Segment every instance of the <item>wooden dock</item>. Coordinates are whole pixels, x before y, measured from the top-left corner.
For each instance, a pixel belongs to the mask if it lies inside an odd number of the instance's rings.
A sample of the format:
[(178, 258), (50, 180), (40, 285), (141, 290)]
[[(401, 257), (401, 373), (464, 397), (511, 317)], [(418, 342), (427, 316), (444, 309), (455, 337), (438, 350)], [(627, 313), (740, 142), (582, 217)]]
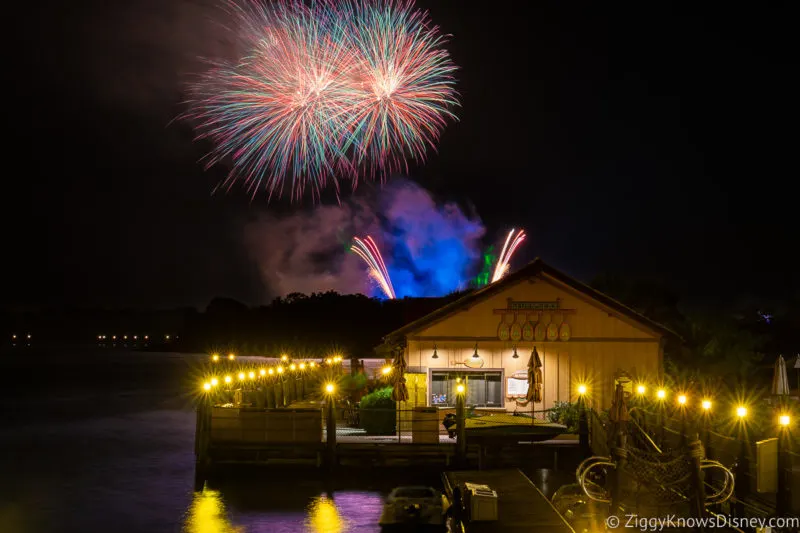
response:
[(511, 533), (576, 533), (573, 529), (538, 488), (519, 469), (507, 469), (503, 470), (469, 471), (453, 471), (444, 473), (442, 477), (447, 496), (452, 502), (454, 489), (466, 482), (487, 485), (498, 493), (498, 520), (490, 522), (472, 522), (465, 524), (467, 533), (492, 533), (496, 532)]

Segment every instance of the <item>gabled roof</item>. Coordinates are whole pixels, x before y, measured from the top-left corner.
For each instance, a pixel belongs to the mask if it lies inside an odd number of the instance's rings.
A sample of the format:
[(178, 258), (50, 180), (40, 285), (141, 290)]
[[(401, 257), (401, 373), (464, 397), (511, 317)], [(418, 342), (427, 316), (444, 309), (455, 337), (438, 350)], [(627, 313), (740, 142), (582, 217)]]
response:
[(521, 281), (543, 274), (553, 278), (609, 308), (638, 322), (656, 332), (669, 337), (680, 338), (677, 334), (668, 328), (652, 320), (612, 298), (571, 277), (543, 262), (540, 258), (536, 259), (521, 269), (505, 276), (500, 280), (468, 294), (384, 336), (384, 342), (399, 341), (402, 337), (436, 322), (456, 312), (469, 307), (496, 294)]

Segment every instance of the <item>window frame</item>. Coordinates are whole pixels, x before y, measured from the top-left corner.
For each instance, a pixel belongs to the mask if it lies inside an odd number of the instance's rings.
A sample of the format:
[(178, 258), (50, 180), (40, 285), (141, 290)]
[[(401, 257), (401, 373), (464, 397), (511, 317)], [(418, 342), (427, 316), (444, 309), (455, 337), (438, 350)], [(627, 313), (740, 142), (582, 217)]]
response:
[(505, 410), (506, 396), (505, 368), (477, 368), (455, 367), (431, 368), (429, 367), (427, 373), (428, 390), (426, 396), (426, 403), (428, 407), (455, 408), (451, 405), (433, 404), (432, 400), (433, 378), (434, 373), (480, 374), (493, 373), (498, 373), (500, 376), (500, 405), (496, 406), (475, 406), (475, 408), (482, 409), (501, 409)]

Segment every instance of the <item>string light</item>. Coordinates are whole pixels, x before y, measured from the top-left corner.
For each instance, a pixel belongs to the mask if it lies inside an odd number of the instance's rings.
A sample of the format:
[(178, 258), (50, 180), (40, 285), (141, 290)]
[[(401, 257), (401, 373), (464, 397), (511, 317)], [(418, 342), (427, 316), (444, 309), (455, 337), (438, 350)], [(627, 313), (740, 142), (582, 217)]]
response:
[(259, 372), (260, 376), (264, 377), (267, 373), (266, 370), (262, 368)]
[(217, 386), (219, 382), (217, 378), (215, 377), (210, 380), (211, 385), (215, 387)]
[(228, 384), (230, 384), (232, 381), (232, 377), (229, 375), (224, 377), (224, 382)]
[(702, 401), (702, 407), (705, 411), (709, 411), (710, 410), (712, 406), (712, 402), (710, 400), (706, 399)]

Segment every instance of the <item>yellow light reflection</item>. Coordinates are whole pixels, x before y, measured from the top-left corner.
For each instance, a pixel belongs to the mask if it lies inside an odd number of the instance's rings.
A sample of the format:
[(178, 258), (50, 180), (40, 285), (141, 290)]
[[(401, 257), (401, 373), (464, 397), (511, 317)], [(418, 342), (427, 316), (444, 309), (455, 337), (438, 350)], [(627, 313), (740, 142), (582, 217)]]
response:
[(346, 524), (344, 520), (340, 515), (333, 501), (325, 497), (320, 497), (312, 502), (309, 508), (308, 519), (309, 530), (315, 533), (340, 533), (344, 531)]
[(186, 515), (186, 519), (183, 530), (186, 533), (239, 533), (244, 531), (244, 527), (236, 527), (231, 524), (226, 515), (225, 511), (225, 507), (221, 497), (219, 491), (205, 489), (201, 492), (194, 493), (194, 498)]

